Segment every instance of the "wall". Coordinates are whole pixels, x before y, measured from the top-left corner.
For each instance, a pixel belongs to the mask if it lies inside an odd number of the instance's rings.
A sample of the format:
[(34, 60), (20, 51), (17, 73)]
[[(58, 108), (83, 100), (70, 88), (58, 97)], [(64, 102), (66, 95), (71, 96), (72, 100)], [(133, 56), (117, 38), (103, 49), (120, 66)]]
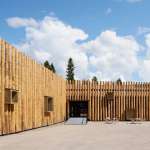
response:
[[(126, 120), (130, 117), (140, 118), (144, 120), (150, 120), (150, 83), (132, 82), (125, 82), (118, 84), (115, 82), (101, 82), (97, 83), (88, 81), (66, 81), (62, 78), (48, 70), (42, 65), (37, 63), (33, 60), (24, 54), (18, 51), (12, 46), (3, 40), (0, 40), (0, 134), (5, 134), (14, 133), (26, 130), (49, 125), (56, 123), (61, 122), (65, 120), (66, 116), (69, 117), (69, 101), (88, 101), (88, 119), (94, 121), (103, 121), (108, 117), (113, 118), (117, 118), (120, 120)], [(6, 104), (5, 99), (6, 94), (5, 89), (10, 89), (18, 91), (18, 102), (12, 105)], [(54, 101), (54, 110), (48, 113), (44, 113), (44, 96), (48, 96), (53, 97)], [(66, 112), (66, 105), (67, 107), (67, 115)]]
[(74, 82), (69, 81), (68, 83), (67, 81), (67, 110), (69, 113), (69, 101), (88, 101), (88, 119), (94, 121), (100, 121), (104, 120), (108, 117), (112, 119), (114, 118), (118, 118), (120, 120), (127, 120), (133, 118), (140, 118), (144, 120), (150, 120), (150, 83), (132, 82), (124, 82), (120, 84), (118, 84), (115, 82), (99, 82), (98, 84), (93, 82), (87, 81), (72, 81)]
[[(64, 79), (53, 73), (47, 69), (42, 65), (38, 64), (33, 60), (27, 56), (22, 53), (18, 51), (12, 46), (3, 40), (0, 40), (0, 134), (6, 134), (18, 132), (39, 127), (48, 125), (64, 121), (66, 114), (66, 83)], [(6, 88), (18, 90), (18, 102), (13, 105), (5, 104), (5, 90)], [(45, 115), (44, 108), (44, 96), (49, 96), (53, 97), (54, 101), (54, 111), (53, 111)]]

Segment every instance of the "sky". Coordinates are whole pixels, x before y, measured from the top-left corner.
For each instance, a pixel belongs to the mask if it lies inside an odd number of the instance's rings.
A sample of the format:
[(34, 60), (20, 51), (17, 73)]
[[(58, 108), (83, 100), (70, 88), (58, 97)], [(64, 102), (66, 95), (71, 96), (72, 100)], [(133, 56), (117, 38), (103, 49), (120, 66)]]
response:
[(0, 11), (0, 37), (4, 39), (15, 46), (21, 51), (35, 59), (40, 63), (43, 63), (46, 59), (51, 63), (53, 62), (56, 69), (57, 73), (65, 77), (66, 73), (66, 68), (69, 57), (73, 58), (75, 66), (75, 79), (90, 79), (95, 75), (100, 80), (116, 80), (120, 78), (125, 81), (150, 81), (150, 17), (149, 13), (150, 9), (150, 0), (72, 0), (21, 0), (23, 1), (17, 0), (1, 0)]

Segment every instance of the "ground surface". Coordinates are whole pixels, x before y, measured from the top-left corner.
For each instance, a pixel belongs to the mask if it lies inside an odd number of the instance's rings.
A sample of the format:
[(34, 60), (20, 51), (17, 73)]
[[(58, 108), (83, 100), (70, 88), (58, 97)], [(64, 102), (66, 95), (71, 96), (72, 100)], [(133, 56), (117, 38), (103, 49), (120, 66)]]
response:
[(20, 133), (7, 136), (0, 136), (0, 150), (150, 150), (150, 122), (146, 122), (141, 124), (130, 124), (126, 122), (120, 122), (112, 124), (106, 124), (103, 122), (89, 122), (88, 125), (67, 125), (61, 124), (48, 127)]

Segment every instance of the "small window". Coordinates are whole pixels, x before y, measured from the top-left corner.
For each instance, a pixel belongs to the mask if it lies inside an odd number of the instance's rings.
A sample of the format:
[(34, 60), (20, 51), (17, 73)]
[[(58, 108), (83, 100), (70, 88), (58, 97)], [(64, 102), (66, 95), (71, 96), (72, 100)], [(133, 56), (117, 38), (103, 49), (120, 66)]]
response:
[(18, 91), (16, 90), (9, 89), (5, 89), (5, 103), (8, 104), (13, 104), (18, 102)]
[(12, 100), (14, 103), (18, 102), (18, 92), (16, 91), (12, 91)]
[(45, 102), (44, 101), (45, 105), (44, 103), (45, 107), (44, 105), (45, 109), (44, 107), (45, 112), (48, 112), (53, 111), (53, 98), (51, 97), (45, 96), (44, 100)]

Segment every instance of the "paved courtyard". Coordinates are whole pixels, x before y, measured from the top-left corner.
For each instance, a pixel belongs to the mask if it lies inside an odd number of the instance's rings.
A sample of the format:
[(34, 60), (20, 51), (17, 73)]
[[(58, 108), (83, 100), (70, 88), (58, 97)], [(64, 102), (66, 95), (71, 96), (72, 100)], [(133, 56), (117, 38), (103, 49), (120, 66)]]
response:
[(106, 124), (103, 122), (88, 122), (88, 125), (67, 125), (61, 124), (43, 128), (33, 130), (7, 136), (0, 136), (0, 150), (150, 150), (150, 122), (145, 122), (141, 124), (130, 124), (126, 122), (121, 122), (110, 124)]

